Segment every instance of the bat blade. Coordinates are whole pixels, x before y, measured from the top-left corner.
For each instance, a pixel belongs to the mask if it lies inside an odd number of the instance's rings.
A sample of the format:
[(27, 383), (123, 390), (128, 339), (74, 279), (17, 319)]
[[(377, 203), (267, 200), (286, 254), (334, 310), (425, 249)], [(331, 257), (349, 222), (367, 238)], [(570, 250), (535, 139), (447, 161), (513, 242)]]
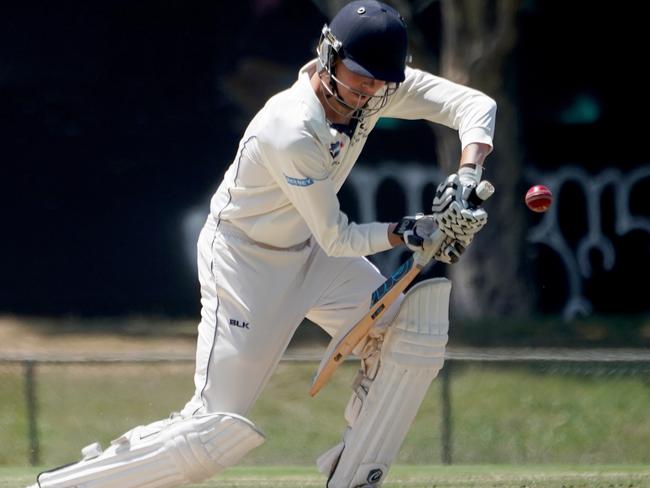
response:
[[(365, 338), (385, 310), (389, 308), (434, 256), (443, 244), (445, 237), (441, 231), (436, 230), (433, 239), (433, 243), (427, 252), (417, 252), (397, 269), (383, 284), (372, 293), (370, 310), (350, 330), (339, 342), (329, 355), (324, 358), (308, 393), (313, 397), (326, 385), (336, 370), (352, 352), (357, 345)], [(490, 182), (482, 180), (469, 197), (474, 199), (477, 207), (494, 193), (494, 188)]]
[(370, 309), (366, 314), (340, 341), (336, 347), (331, 353), (328, 360), (323, 362), (323, 365), (316, 376), (309, 391), (310, 396), (315, 396), (330, 379), (336, 370), (370, 331), (376, 322), (419, 273), (423, 267), (410, 258), (389, 278), (378, 288), (372, 294), (372, 304)]

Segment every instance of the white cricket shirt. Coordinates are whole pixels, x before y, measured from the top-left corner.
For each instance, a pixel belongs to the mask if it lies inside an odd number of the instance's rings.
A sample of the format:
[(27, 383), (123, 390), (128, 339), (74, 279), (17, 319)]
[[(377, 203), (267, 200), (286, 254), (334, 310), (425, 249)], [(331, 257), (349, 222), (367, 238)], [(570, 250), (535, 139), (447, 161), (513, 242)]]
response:
[(301, 69), (297, 81), (288, 89), (273, 96), (250, 122), (241, 141), (235, 158), (211, 202), (211, 213), (215, 218), (229, 221), (254, 240), (268, 245), (285, 248), (304, 242), (312, 236), (329, 256), (364, 256), (391, 249), (387, 234), (388, 223), (352, 223), (340, 209), (337, 194), (358, 158), (368, 136), (380, 117), (408, 119), (424, 119), (458, 129), (462, 147), (474, 142), (492, 145), (496, 110), (496, 103), (483, 93), (416, 69), (406, 68), (406, 78), (383, 109), (375, 115), (364, 118), (357, 126), (351, 138), (331, 127), (325, 117), (325, 112), (310, 83), (317, 64), (314, 59)]

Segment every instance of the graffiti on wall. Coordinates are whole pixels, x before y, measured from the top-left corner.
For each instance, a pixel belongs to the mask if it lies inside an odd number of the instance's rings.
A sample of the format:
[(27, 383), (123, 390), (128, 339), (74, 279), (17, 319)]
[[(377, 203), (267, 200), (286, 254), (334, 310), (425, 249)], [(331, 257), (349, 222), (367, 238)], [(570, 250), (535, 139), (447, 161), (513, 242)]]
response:
[(555, 195), (559, 195), (562, 189), (569, 184), (577, 186), (581, 191), (585, 205), (586, 219), (586, 233), (578, 239), (576, 244), (570, 245), (560, 226), (560, 213), (562, 209), (562, 200), (550, 207), (543, 217), (528, 233), (529, 243), (547, 245), (560, 258), (568, 278), (568, 293), (563, 309), (563, 316), (568, 319), (581, 315), (589, 315), (592, 311), (592, 303), (585, 297), (584, 284), (592, 275), (591, 256), (600, 256), (602, 268), (610, 272), (616, 264), (617, 251), (611, 239), (603, 229), (603, 208), (604, 192), (609, 189), (614, 193), (614, 233), (618, 236), (623, 236), (633, 231), (640, 231), (650, 234), (650, 216), (636, 215), (632, 214), (630, 207), (631, 192), (638, 183), (650, 177), (650, 166), (643, 166), (624, 174), (616, 169), (607, 169), (597, 174), (590, 174), (579, 166), (566, 166), (554, 172), (538, 173), (531, 170), (526, 177), (531, 181), (544, 181)]
[[(603, 229), (601, 220), (603, 193), (608, 187), (614, 191), (615, 213), (615, 233), (622, 236), (632, 231), (639, 230), (650, 234), (650, 216), (634, 215), (630, 209), (630, 195), (636, 184), (650, 176), (650, 166), (644, 166), (625, 174), (615, 169), (608, 169), (594, 176), (578, 166), (567, 166), (557, 171), (541, 173), (531, 170), (526, 173), (526, 178), (531, 182), (542, 181), (558, 196), (565, 185), (576, 184), (584, 194), (587, 232), (573, 245), (561, 231), (559, 215), (563, 202), (557, 201), (536, 225), (529, 229), (528, 240), (532, 245), (544, 245), (558, 255), (568, 279), (568, 294), (565, 298), (562, 313), (566, 319), (591, 313), (593, 306), (584, 294), (584, 284), (592, 275), (590, 253), (596, 249), (602, 257), (602, 265), (605, 270), (612, 270), (616, 262), (616, 248)], [(350, 174), (347, 184), (351, 185), (357, 203), (359, 222), (377, 221), (377, 202), (381, 202), (380, 187), (385, 180), (392, 180), (400, 187), (405, 198), (404, 207), (409, 215), (422, 210), (423, 194), (427, 186), (436, 185), (444, 177), (437, 168), (428, 167), (419, 163), (405, 164), (388, 163), (374, 168), (358, 167)], [(401, 252), (394, 250), (375, 256), (373, 260), (383, 273), (388, 273), (397, 267), (403, 258)]]
[[(594, 175), (577, 166), (566, 166), (556, 171), (540, 173), (530, 169), (525, 176), (530, 183), (543, 181), (557, 197), (566, 185), (576, 185), (583, 194), (586, 232), (577, 241), (569, 239), (564, 233), (560, 224), (560, 215), (563, 203), (560, 198), (528, 232), (528, 240), (532, 246), (545, 246), (557, 256), (567, 278), (567, 294), (562, 299), (562, 313), (567, 319), (592, 313), (592, 302), (585, 296), (585, 283), (592, 275), (591, 254), (600, 256), (602, 268), (608, 272), (616, 266), (617, 250), (602, 225), (603, 205), (603, 194), (607, 189), (614, 192), (614, 231), (617, 236), (623, 236), (632, 231), (640, 231), (650, 235), (650, 215), (635, 215), (630, 208), (631, 193), (637, 184), (650, 177), (650, 165), (625, 173), (612, 168)], [(412, 214), (424, 210), (423, 203), (444, 176), (437, 167), (415, 162), (411, 163), (387, 163), (370, 168), (359, 165), (352, 171), (346, 183), (349, 190), (346, 195), (354, 201), (354, 221), (369, 222), (379, 220), (379, 206), (386, 206), (386, 198), (380, 194), (383, 182), (391, 181), (398, 186), (404, 201), (398, 203), (406, 214)], [(194, 269), (196, 261), (196, 239), (205, 219), (209, 198), (205, 202), (188, 213), (183, 223), (183, 231), (188, 262)], [(398, 267), (405, 258), (404, 251), (396, 249), (373, 256), (372, 260), (384, 274), (389, 274)]]

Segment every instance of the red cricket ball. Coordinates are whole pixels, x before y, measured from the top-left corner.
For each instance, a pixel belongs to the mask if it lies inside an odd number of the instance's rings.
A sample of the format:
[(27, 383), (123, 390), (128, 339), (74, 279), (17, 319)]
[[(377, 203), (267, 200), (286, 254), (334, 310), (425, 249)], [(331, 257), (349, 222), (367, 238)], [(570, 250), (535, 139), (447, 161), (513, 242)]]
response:
[(535, 212), (542, 213), (548, 210), (552, 203), (552, 193), (545, 185), (533, 185), (527, 192), (525, 196), (525, 203), (529, 209)]

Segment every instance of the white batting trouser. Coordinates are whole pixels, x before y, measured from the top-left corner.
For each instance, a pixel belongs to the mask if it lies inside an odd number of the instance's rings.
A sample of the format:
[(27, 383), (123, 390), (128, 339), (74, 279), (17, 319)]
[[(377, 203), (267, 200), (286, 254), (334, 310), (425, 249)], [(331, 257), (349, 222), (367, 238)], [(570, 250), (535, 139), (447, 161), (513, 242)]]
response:
[[(311, 242), (286, 250), (271, 249), (252, 241), (228, 222), (216, 222), (210, 215), (200, 235), (198, 245), (198, 264), (202, 307), (197, 346), (195, 382), (196, 392), (179, 417), (136, 428), (116, 440), (106, 452), (84, 449), (84, 460), (68, 467), (41, 474), (39, 481), (43, 487), (66, 488), (81, 486), (108, 488), (114, 480), (120, 486), (131, 488), (175, 487), (191, 481), (199, 481), (236, 462), (251, 449), (263, 442), (264, 438), (252, 423), (243, 417), (259, 395), (278, 363), (296, 329), (305, 316), (333, 335), (343, 327), (351, 327), (366, 313), (370, 305), (370, 293), (385, 280), (366, 258), (335, 258), (326, 256), (319, 246)], [(397, 304), (384, 313), (379, 325), (389, 323), (398, 308)]]
[[(230, 223), (209, 216), (198, 241), (198, 264), (202, 307), (196, 354), (195, 393), (182, 412), (186, 415), (204, 412), (226, 411), (246, 415), (273, 373), (299, 324), (307, 317), (333, 336), (342, 327), (351, 327), (366, 313), (370, 305), (370, 295), (385, 279), (366, 258), (328, 257), (313, 240), (286, 250), (272, 249), (254, 242)], [(397, 304), (382, 315), (379, 325), (389, 324), (398, 308)]]

